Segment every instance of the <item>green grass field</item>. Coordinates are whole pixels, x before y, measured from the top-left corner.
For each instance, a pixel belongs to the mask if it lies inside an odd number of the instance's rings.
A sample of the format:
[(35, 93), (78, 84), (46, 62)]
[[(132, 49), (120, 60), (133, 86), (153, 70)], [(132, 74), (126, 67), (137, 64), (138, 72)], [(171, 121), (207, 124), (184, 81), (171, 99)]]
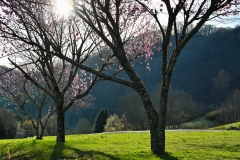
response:
[[(132, 160), (136, 159), (149, 160), (159, 159), (159, 158), (150, 151), (150, 134), (147, 132), (140, 133), (124, 133), (110, 134), (106, 133), (100, 134), (76, 135), (70, 135), (66, 136), (66, 143), (55, 143), (56, 137), (44, 137), (43, 140), (35, 140), (34, 138), (7, 140), (0, 140), (0, 159), (30, 159), (45, 160), (52, 159), (50, 160), (71, 159), (83, 159), (90, 160), (94, 159), (99, 160), (103, 159), (120, 160)], [(197, 159), (202, 160), (236, 159), (240, 159), (240, 131), (202, 132), (174, 132), (166, 131), (166, 154), (159, 157), (163, 159), (169, 160), (174, 159)]]

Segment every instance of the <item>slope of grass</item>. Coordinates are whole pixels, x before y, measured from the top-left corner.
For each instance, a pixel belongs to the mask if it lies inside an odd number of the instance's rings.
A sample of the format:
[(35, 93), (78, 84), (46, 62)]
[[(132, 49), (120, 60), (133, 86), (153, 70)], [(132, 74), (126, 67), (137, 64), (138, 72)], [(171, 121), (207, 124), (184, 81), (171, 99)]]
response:
[(219, 126), (211, 128), (209, 129), (216, 130), (225, 130), (230, 127), (232, 127), (230, 126), (236, 127), (240, 129), (240, 122), (235, 122), (237, 123), (233, 123)]
[[(119, 160), (123, 159), (126, 160), (130, 159), (143, 160), (149, 159), (154, 160), (159, 158), (150, 151), (150, 134), (146, 131), (141, 133), (128, 133), (106, 134), (108, 133), (100, 134), (78, 135), (67, 135), (65, 143), (55, 143), (56, 137), (46, 137), (42, 140), (36, 140), (32, 138), (26, 139), (0, 140), (0, 159), (7, 159), (11, 157), (11, 159), (31, 159), (42, 160), (49, 159), (53, 160), (62, 159), (86, 159), (91, 160), (95, 159), (97, 160), (101, 159), (108, 160)], [(240, 159), (240, 132), (232, 131), (223, 131), (221, 132), (166, 132), (166, 154), (160, 157), (160, 159), (227, 159)]]
[(201, 117), (188, 122), (182, 124), (180, 128), (183, 129), (205, 129), (210, 128), (215, 126), (214, 122), (212, 121), (208, 121), (210, 120), (205, 119), (205, 115), (204, 117)]

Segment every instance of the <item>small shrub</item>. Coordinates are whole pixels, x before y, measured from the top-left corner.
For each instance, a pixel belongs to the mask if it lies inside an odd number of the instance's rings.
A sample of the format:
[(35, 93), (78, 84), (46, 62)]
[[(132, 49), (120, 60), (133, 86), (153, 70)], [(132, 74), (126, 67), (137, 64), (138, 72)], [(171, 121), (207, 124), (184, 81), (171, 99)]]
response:
[(213, 121), (217, 120), (218, 117), (220, 113), (220, 110), (216, 110), (216, 111), (209, 112), (206, 116), (207, 121), (208, 120)]
[(193, 129), (203, 129), (203, 126), (201, 125), (193, 125)]
[(115, 114), (108, 117), (110, 118), (107, 119), (107, 123), (104, 128), (105, 131), (108, 132), (123, 131), (130, 130), (130, 128), (132, 128), (130, 124), (129, 124), (125, 115), (122, 116), (122, 118), (119, 118), (118, 115)]
[(77, 123), (74, 130), (74, 133), (81, 134), (87, 134), (92, 133), (92, 126), (90, 122), (85, 118), (81, 118)]
[(199, 124), (183, 124), (182, 126), (181, 124), (181, 129), (202, 129), (205, 127), (203, 125)]

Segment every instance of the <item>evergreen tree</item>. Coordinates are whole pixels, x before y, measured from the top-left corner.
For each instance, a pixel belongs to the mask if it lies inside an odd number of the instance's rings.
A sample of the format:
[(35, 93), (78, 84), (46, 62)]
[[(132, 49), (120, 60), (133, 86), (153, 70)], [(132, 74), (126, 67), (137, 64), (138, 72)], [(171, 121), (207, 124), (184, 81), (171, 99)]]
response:
[(109, 116), (109, 114), (108, 109), (101, 109), (96, 118), (94, 124), (93, 129), (93, 133), (102, 133), (104, 129), (104, 127), (106, 124), (107, 119)]

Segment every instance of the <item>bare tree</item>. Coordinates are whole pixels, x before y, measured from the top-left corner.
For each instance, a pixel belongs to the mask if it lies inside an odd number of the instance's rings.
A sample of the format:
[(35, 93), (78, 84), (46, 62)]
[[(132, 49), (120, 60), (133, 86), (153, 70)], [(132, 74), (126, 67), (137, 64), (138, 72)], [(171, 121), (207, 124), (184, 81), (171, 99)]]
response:
[(141, 99), (137, 93), (130, 93), (118, 99), (119, 111), (122, 114), (120, 115), (125, 115), (128, 121), (131, 125), (133, 127), (132, 130), (148, 130), (149, 128), (149, 124), (147, 121), (147, 116), (141, 101)]
[(239, 121), (240, 113), (239, 104), (240, 106), (240, 102), (239, 95), (240, 97), (240, 92), (239, 90), (235, 90), (228, 94), (228, 95), (225, 101), (221, 103), (219, 110), (217, 110), (218, 114), (216, 120), (219, 124), (223, 124), (232, 123), (238, 121)]
[(199, 112), (199, 111), (195, 102), (194, 102), (189, 94), (183, 91), (176, 91), (170, 90), (169, 94), (169, 98), (167, 114), (166, 123), (169, 126), (173, 126), (174, 129), (179, 128), (182, 123), (186, 122), (191, 119), (198, 116)]
[(87, 134), (92, 133), (92, 125), (86, 118), (83, 118), (79, 119), (79, 120), (76, 125), (74, 129), (74, 133), (81, 134)]
[(199, 34), (203, 35), (208, 36), (213, 33), (217, 31), (217, 27), (216, 27), (212, 25), (203, 25), (199, 31)]
[[(215, 102), (218, 106), (221, 102), (221, 100), (224, 100), (227, 95), (227, 91), (228, 91), (230, 86), (229, 82), (233, 79), (232, 78), (229, 74), (230, 73), (225, 73), (227, 72), (223, 69), (220, 69), (216, 77), (213, 78), (213, 86), (212, 84), (213, 89), (211, 95), (212, 93), (213, 100), (215, 100)], [(220, 99), (220, 103), (219, 101)]]
[(30, 120), (26, 120), (22, 122), (24, 123), (21, 124), (21, 129), (22, 127), (25, 131), (26, 136), (27, 134), (27, 137), (33, 137), (34, 135), (34, 131), (36, 134), (35, 128), (33, 126), (31, 121)]
[[(196, 103), (189, 94), (184, 91), (181, 91), (170, 89), (168, 99), (168, 106), (166, 118), (166, 128), (171, 129), (175, 129), (179, 128), (181, 124), (198, 116), (199, 116), (200, 112), (198, 108)], [(162, 88), (155, 87), (159, 89), (155, 91), (154, 91), (152, 95), (152, 99), (155, 106), (159, 106), (159, 93), (161, 89)], [(155, 109), (158, 110), (158, 108)]]
[[(51, 136), (57, 135), (57, 117), (58, 116), (54, 115), (50, 117), (47, 124), (46, 123), (46, 128), (44, 134), (44, 135), (48, 135)], [(45, 116), (44, 119), (46, 118)]]

